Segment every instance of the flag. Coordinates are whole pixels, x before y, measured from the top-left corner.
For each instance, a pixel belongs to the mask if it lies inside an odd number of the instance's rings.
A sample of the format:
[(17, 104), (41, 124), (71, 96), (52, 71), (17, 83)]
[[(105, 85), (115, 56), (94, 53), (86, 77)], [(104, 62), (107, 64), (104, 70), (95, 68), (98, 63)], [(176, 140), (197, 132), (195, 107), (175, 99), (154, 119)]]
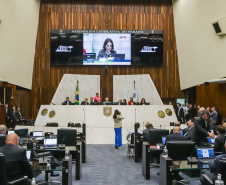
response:
[(77, 83), (75, 95), (75, 105), (79, 105), (79, 89), (78, 82), (79, 84), (78, 80)]
[(137, 102), (137, 94), (135, 84), (135, 79), (134, 81), (134, 90), (133, 97), (133, 101)]

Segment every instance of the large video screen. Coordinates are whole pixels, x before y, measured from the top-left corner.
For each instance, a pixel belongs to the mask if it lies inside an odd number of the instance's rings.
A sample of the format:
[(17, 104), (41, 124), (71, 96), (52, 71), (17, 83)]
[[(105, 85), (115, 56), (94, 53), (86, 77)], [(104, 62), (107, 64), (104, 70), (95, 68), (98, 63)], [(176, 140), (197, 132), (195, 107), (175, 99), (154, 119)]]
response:
[(50, 39), (50, 43), (51, 53), (50, 57), (51, 65), (159, 65), (163, 63), (163, 31), (161, 30), (116, 30), (51, 30)]

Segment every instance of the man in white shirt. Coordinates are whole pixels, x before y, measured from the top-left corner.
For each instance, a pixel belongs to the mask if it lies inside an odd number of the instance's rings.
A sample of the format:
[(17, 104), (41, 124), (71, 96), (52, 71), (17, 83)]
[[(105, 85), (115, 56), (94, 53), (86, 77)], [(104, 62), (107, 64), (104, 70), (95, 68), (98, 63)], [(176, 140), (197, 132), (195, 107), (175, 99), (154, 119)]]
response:
[[(126, 138), (127, 142), (128, 140), (127, 144), (130, 144), (131, 142), (131, 136), (134, 132), (134, 129), (130, 129), (132, 130), (129, 130), (129, 132)], [(136, 123), (137, 125), (139, 135), (140, 134), (144, 133), (143, 132), (143, 131), (139, 129), (140, 127), (140, 123)]]

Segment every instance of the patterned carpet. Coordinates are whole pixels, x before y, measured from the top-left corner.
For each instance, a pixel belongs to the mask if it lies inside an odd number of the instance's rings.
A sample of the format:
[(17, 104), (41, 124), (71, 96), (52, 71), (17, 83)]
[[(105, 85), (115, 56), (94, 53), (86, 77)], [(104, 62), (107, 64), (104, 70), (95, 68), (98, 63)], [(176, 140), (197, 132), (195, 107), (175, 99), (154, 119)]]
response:
[[(124, 144), (121, 150), (114, 149), (114, 145), (87, 145), (87, 162), (84, 164), (82, 164), (82, 179), (77, 181), (73, 180), (73, 185), (144, 185), (148, 184), (155, 185), (159, 184), (159, 176), (155, 174), (159, 171), (159, 168), (151, 168), (151, 179), (146, 181), (142, 174), (142, 162), (134, 163), (133, 159), (127, 157), (127, 148)], [(191, 185), (199, 185), (199, 178), (190, 178), (184, 174), (180, 173), (183, 178), (189, 181)], [(61, 181), (61, 175), (57, 177), (52, 177), (49, 179), (57, 180)], [(44, 179), (44, 174), (37, 176), (36, 180), (37, 179)], [(73, 176), (75, 173), (74, 164), (73, 166)]]

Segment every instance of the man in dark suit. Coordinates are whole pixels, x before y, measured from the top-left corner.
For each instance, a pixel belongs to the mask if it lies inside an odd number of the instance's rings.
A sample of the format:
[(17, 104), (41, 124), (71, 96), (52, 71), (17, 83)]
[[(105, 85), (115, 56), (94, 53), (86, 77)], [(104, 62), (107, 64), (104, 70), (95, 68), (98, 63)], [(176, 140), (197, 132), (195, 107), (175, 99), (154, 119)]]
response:
[(215, 140), (214, 147), (214, 151), (217, 152), (223, 152), (224, 154), (225, 150), (225, 146), (224, 148), (225, 142), (224, 136), (225, 132), (225, 127), (222, 125), (218, 125), (217, 128), (217, 135), (218, 135)]
[(182, 108), (180, 103), (178, 103), (178, 108), (177, 112), (178, 110), (177, 114), (177, 118), (180, 123), (183, 123), (184, 121), (184, 112), (183, 108)]
[(188, 140), (191, 140), (191, 137), (195, 129), (194, 123), (194, 119), (192, 118), (190, 118), (188, 122), (188, 127), (186, 129), (186, 133), (183, 135), (186, 136)]
[(88, 98), (85, 98), (85, 101), (82, 101), (81, 105), (89, 105)]
[[(28, 178), (32, 178), (33, 174), (32, 167), (29, 163), (26, 157), (26, 150), (18, 147), (18, 135), (13, 133), (8, 135), (6, 141), (6, 145), (0, 148), (0, 153), (2, 153), (5, 157), (6, 164), (7, 178), (8, 180), (12, 180), (24, 177), (24, 176), (28, 176)], [(27, 185), (30, 184), (28, 179), (27, 182), (23, 182), (23, 185)]]
[(66, 101), (63, 102), (63, 105), (72, 105), (72, 103), (69, 99), (69, 97), (66, 97)]
[(22, 119), (23, 116), (21, 112), (20, 107), (17, 107), (17, 110), (19, 115), (19, 119)]
[(148, 141), (149, 139), (149, 131), (150, 129), (154, 129), (152, 124), (148, 121), (146, 121), (145, 126), (146, 128), (143, 132), (143, 139), (144, 141)]
[(11, 119), (13, 130), (18, 123), (19, 125), (19, 115), (18, 111), (17, 111), (15, 106), (13, 106), (13, 109), (11, 113)]
[(171, 134), (166, 136), (166, 142), (169, 141), (185, 141), (188, 139), (186, 137), (180, 134), (181, 132), (181, 128), (179, 126), (175, 126), (173, 130), (173, 134)]
[(215, 138), (214, 134), (213, 134), (209, 132), (210, 128), (209, 116), (209, 112), (207, 110), (203, 110), (200, 117), (198, 117), (195, 121), (195, 129), (191, 137), (192, 140), (195, 141), (196, 144), (199, 145), (202, 143), (200, 142), (207, 138), (207, 136), (211, 138)]
[(117, 103), (117, 105), (122, 105), (123, 103), (121, 97)]
[(189, 119), (190, 118), (194, 118), (194, 109), (192, 105), (192, 104), (189, 105), (188, 114)]
[(214, 183), (217, 178), (218, 172), (219, 161), (223, 158), (226, 158), (226, 154), (221, 154), (223, 155), (219, 155), (214, 158), (214, 161), (209, 164), (209, 166), (211, 174), (208, 174)]
[(93, 97), (90, 97), (90, 105), (93, 105), (94, 104), (94, 100)]

